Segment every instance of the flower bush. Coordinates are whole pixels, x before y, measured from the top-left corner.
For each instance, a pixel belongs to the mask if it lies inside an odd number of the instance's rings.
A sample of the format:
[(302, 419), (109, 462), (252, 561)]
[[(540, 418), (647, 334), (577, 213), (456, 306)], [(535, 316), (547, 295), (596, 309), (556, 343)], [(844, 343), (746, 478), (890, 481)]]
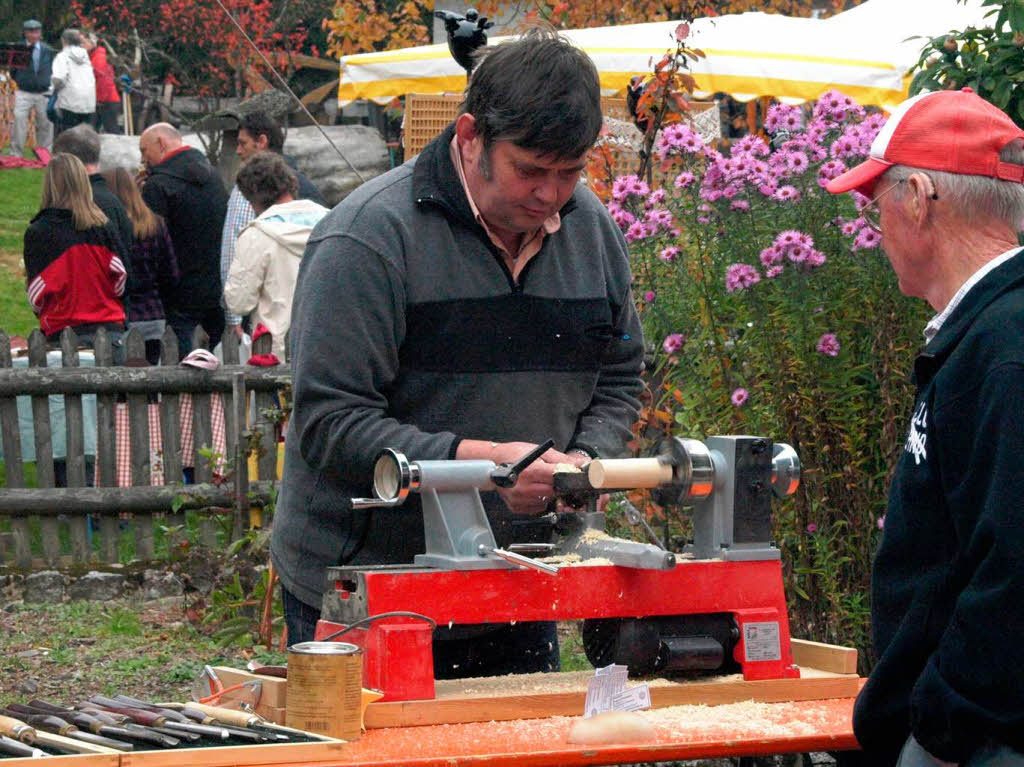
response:
[(653, 145), (655, 182), (629, 175), (597, 186), (629, 245), (639, 306), (651, 354), (648, 378), (650, 397), (641, 442), (665, 431), (692, 436), (737, 433), (758, 434), (793, 445), (804, 464), (803, 488), (794, 500), (776, 506), (775, 536), (784, 553), (794, 635), (868, 647), (867, 599), (870, 564), (885, 507), (888, 475), (903, 444), (905, 418), (911, 405), (909, 371), (927, 315), (924, 305), (901, 296), (880, 245), (880, 237), (857, 213), (867, 200), (856, 195), (832, 196), (823, 189), (827, 182), (864, 158), (885, 118), (866, 111), (846, 95), (832, 90), (811, 107), (774, 105), (765, 118), (766, 137), (750, 134), (725, 147), (709, 147), (684, 121), (666, 126)]

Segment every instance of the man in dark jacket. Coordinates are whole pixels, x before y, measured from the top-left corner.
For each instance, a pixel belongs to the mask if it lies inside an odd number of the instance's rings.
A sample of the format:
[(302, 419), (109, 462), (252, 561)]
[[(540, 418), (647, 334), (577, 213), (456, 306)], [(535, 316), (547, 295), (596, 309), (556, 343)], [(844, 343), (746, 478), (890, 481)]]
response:
[(109, 188), (100, 170), (101, 139), (98, 133), (89, 125), (82, 123), (61, 133), (53, 142), (54, 154), (64, 152), (77, 157), (84, 165), (88, 174), (94, 201), (107, 216), (118, 240), (118, 254), (129, 271), (129, 285), (131, 278), (131, 254), (134, 237), (133, 227), (121, 201)]
[[(316, 226), (309, 240), (296, 284), (290, 333), (294, 394), (281, 491), (270, 550), (281, 580), (290, 641), (312, 638), (329, 565), (410, 563), (425, 547), (423, 516), (415, 500), (398, 512), (352, 509), (350, 498), (367, 494), (379, 449), (393, 447), (415, 460), (476, 459), (499, 463), (516, 460), (550, 436), (556, 445), (523, 472), (514, 488), (485, 494), (484, 502), (499, 545), (551, 538), (552, 528), (542, 517), (551, 508), (554, 465), (622, 454), (637, 414), (644, 341), (632, 297), (626, 241), (599, 199), (577, 181), (602, 124), (598, 72), (587, 55), (559, 37), (538, 30), (490, 50), (473, 73), (462, 115), (414, 160), (359, 187)], [(558, 670), (558, 642), (552, 622), (521, 622), (506, 626), (438, 628), (433, 646), (437, 677), (476, 676)]]
[(180, 133), (168, 123), (159, 123), (146, 129), (140, 137), (140, 151), (147, 170), (143, 180), (142, 195), (148, 206), (165, 220), (177, 258), (181, 277), (177, 288), (166, 308), (166, 322), (176, 331), (182, 356), (192, 350), (192, 335), (196, 325), (201, 325), (208, 335), (211, 348), (219, 342), (224, 329), (224, 311), (221, 303), (222, 287), (219, 265), (221, 233), (226, 211), (227, 193), (216, 171), (201, 152), (184, 144)]
[(14, 123), (11, 140), (12, 152), (20, 158), (24, 152), (27, 135), (29, 114), (35, 110), (35, 146), (49, 149), (52, 141), (53, 127), (46, 114), (46, 108), (51, 86), (52, 67), (55, 51), (41, 40), (41, 23), (33, 18), (23, 22), (23, 34), (26, 44), (32, 48), (31, 62), (28, 67), (14, 70), (13, 78), (18, 87), (15, 97)]
[(1024, 132), (998, 109), (967, 90), (920, 94), (898, 106), (873, 144), (869, 159), (828, 184), (830, 193), (854, 190), (873, 198), (861, 214), (881, 232), (882, 243), (904, 294), (925, 299), (938, 313), (924, 329), (927, 344), (913, 367), (917, 393), (904, 448), (893, 478), (882, 540), (872, 572), (872, 626), (877, 662), (854, 710), (854, 731), (863, 748), (863, 764), (872, 767), (954, 765), (989, 767), (1024, 765), (1024, 667), (1016, 659), (1016, 644), (1024, 633), (1024, 307), (1024, 255), (1016, 238), (1024, 217)]

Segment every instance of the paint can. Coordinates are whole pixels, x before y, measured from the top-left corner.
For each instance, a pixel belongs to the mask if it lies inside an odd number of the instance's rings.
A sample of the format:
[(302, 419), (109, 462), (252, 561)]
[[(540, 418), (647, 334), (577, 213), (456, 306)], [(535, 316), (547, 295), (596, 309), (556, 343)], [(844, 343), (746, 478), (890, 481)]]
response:
[(289, 646), (286, 697), (286, 726), (342, 740), (357, 740), (361, 732), (362, 650), (355, 645), (341, 642), (326, 642), (310, 641)]

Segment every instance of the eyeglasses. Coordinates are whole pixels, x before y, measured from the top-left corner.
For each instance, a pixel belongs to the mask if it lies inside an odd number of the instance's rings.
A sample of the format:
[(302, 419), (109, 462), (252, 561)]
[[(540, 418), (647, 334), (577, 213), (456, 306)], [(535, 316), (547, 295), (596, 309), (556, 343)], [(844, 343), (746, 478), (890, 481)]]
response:
[[(881, 222), (880, 224), (881, 213), (878, 202), (882, 197), (909, 179), (900, 179), (892, 184), (874, 197), (860, 211), (860, 217), (863, 218), (867, 226), (880, 234), (881, 232)], [(938, 200), (938, 195), (935, 191), (934, 184), (929, 177), (924, 177), (928, 179), (928, 184), (930, 191), (929, 197), (934, 200)]]

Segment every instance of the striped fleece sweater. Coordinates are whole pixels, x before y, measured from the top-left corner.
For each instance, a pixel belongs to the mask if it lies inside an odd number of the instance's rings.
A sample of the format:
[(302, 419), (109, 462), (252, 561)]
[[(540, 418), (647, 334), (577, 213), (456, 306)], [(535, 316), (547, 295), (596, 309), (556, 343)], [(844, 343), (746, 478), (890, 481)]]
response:
[[(294, 407), (287, 437), (284, 476), (274, 522), (271, 554), (286, 588), (306, 603), (319, 608), (327, 565), (403, 563), (425, 550), (421, 511), (413, 501), (398, 509), (351, 510), (350, 497), (368, 494), (374, 461), (381, 448), (394, 447), (414, 460), (451, 458), (461, 439), (539, 442), (551, 436), (558, 450), (577, 448), (605, 456), (622, 454), (637, 413), (644, 341), (632, 299), (626, 242), (598, 199), (581, 185), (561, 212), (562, 227), (549, 236), (515, 283), (501, 257), (473, 216), (449, 155), (452, 125), (416, 159), (361, 186), (321, 221), (311, 234), (297, 280), (291, 331)], [(499, 543), (506, 544), (513, 534), (510, 516), (497, 496), (485, 500)]]
[(124, 323), (125, 315), (122, 301), (126, 279), (125, 266), (118, 254), (119, 240), (109, 224), (82, 231), (75, 230), (70, 209), (45, 208), (33, 219), (24, 235), (24, 257), (28, 298), (33, 310), (37, 314), (42, 332), (49, 337), (60, 332), (65, 328), (96, 323)]

